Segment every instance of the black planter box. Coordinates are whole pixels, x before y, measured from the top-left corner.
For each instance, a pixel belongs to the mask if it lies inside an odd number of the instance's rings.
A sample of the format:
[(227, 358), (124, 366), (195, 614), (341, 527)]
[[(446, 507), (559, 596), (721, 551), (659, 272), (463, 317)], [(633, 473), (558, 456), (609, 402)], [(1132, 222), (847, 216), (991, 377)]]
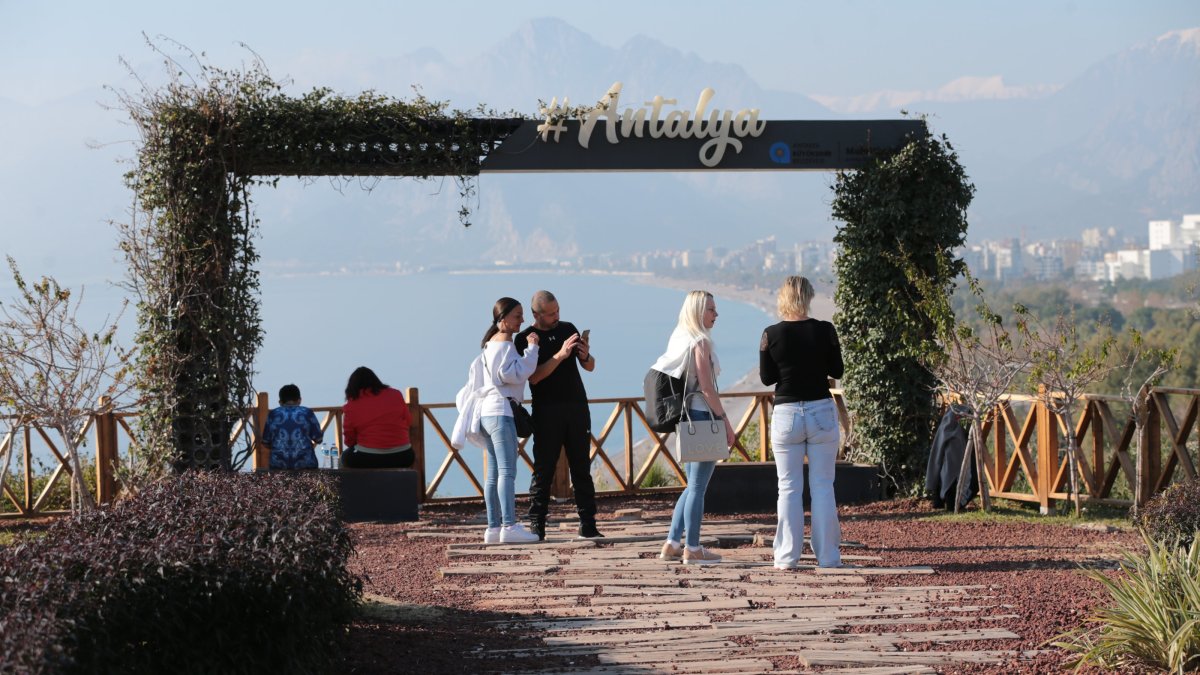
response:
[(337, 477), (341, 502), (341, 517), (348, 522), (372, 521), (393, 522), (418, 520), (418, 493), (419, 489), (417, 471), (412, 469), (384, 468), (358, 469), (345, 468), (322, 471)]
[[(773, 513), (777, 510), (778, 486), (776, 469), (774, 462), (724, 462), (718, 463), (705, 495), (705, 512), (717, 514), (744, 513)], [(878, 468), (874, 465), (838, 462), (835, 472), (835, 497), (838, 504), (844, 504), (874, 501), (881, 499), (883, 485)], [(805, 467), (804, 505), (807, 510), (810, 504), (810, 493), (807, 482), (807, 464)]]

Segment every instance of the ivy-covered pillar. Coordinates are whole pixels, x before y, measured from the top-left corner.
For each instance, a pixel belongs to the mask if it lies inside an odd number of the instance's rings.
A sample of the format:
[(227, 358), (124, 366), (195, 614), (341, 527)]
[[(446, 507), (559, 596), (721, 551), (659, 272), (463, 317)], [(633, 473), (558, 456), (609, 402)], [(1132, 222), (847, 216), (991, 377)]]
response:
[(236, 319), (229, 311), (239, 290), (234, 285), (237, 254), (232, 225), (228, 216), (232, 201), (224, 171), (219, 162), (208, 162), (189, 187), (194, 217), (179, 222), (182, 245), (174, 252), (177, 266), (173, 291), (176, 308), (173, 347), (180, 366), (173, 376), (174, 415), (171, 420), (172, 464), (177, 471), (192, 468), (230, 469), (232, 456), (230, 435), (239, 413), (229, 405), (234, 393), (229, 386), (230, 366), (234, 363)]
[[(919, 362), (917, 344), (934, 345), (933, 328), (914, 304), (919, 295), (909, 284), (901, 262), (905, 258), (933, 282), (944, 288), (963, 271), (963, 262), (953, 256), (953, 249), (964, 244), (967, 227), (966, 210), (975, 192), (947, 139), (924, 134), (890, 157), (879, 159), (861, 170), (839, 174), (834, 187), (833, 217), (843, 221), (834, 239), (841, 249), (835, 265), (838, 280), (836, 320), (846, 367), (843, 382), (852, 415), (860, 459), (878, 463), (895, 488), (908, 490), (923, 476), (936, 422), (935, 377)], [(938, 253), (953, 261), (939, 272)]]
[(140, 426), (144, 467), (230, 469), (234, 455), (230, 435), (250, 400), (254, 356), (261, 342), (253, 219), (247, 201), (247, 191), (254, 178), (238, 172), (239, 123), (244, 117), (247, 83), (215, 78), (203, 86), (172, 84), (132, 110), (143, 136), (137, 167), (126, 177), (136, 194), (143, 221), (126, 229), (122, 241), (139, 298), (139, 374), (144, 403)]

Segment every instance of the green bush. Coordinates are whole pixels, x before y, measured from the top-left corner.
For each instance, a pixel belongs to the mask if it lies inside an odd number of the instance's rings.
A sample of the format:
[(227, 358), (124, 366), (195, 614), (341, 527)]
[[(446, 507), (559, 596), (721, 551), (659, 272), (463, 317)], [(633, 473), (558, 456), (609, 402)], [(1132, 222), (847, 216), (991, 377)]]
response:
[(1075, 665), (1079, 668), (1090, 665), (1104, 668), (1147, 667), (1182, 674), (1200, 667), (1200, 540), (1195, 540), (1186, 548), (1158, 541), (1143, 533), (1149, 551), (1143, 556), (1127, 552), (1121, 565), (1122, 576), (1113, 579), (1099, 570), (1086, 570), (1085, 574), (1102, 584), (1114, 603), (1097, 611), (1088, 621), (1099, 626), (1090, 630), (1086, 628), (1063, 635), (1055, 644), (1079, 654)]
[[(966, 212), (975, 191), (947, 140), (927, 134), (913, 139), (896, 155), (878, 159), (863, 169), (839, 174), (834, 187), (833, 216), (843, 222), (834, 238), (841, 250), (834, 266), (839, 282), (835, 295), (838, 310), (834, 317), (846, 363), (843, 381), (862, 459), (881, 464), (901, 492), (922, 480), (938, 412), (933, 394), (937, 380), (918, 358), (935, 342), (933, 326), (916, 308), (917, 293), (900, 260), (905, 259), (939, 288), (953, 289), (953, 281), (966, 267), (952, 252), (965, 241), (967, 227)], [(938, 267), (939, 256), (954, 261), (945, 270)]]
[(650, 467), (641, 483), (641, 487), (646, 488), (667, 487), (678, 486), (679, 482), (676, 476), (668, 469), (663, 461), (655, 461)]
[(1140, 509), (1136, 519), (1137, 525), (1156, 541), (1175, 544), (1186, 547), (1192, 543), (1200, 529), (1200, 480), (1194, 479), (1174, 484), (1150, 500)]
[(337, 517), (336, 492), (328, 479), (314, 473), (256, 475), (190, 472), (111, 507), (56, 523), (44, 537), (0, 550), (0, 670), (18, 673), (214, 673), (319, 672), (330, 671), (338, 644), (361, 592), (361, 581), (345, 568), (353, 547), (349, 532)]
[[(41, 510), (47, 512), (70, 510), (71, 478), (69, 474), (64, 472), (59, 476), (42, 505)], [(33, 460), (32, 477), (32, 492), (35, 499), (43, 492), (54, 474), (54, 469), (35, 456)], [(20, 495), (24, 493), (24, 481), (20, 466), (13, 466), (5, 477), (5, 484), (13, 494)], [(96, 482), (96, 467), (94, 459), (86, 457), (80, 457), (84, 475), (84, 482), (94, 494)], [(0, 513), (18, 513), (17, 508), (6, 498), (0, 504)]]

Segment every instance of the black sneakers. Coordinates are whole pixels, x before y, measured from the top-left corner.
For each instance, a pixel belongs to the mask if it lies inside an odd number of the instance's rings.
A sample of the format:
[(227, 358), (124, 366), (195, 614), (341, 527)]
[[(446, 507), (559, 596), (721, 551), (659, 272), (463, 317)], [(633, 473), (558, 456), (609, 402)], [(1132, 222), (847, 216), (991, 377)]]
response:
[[(581, 521), (578, 530), (578, 536), (581, 538), (602, 538), (605, 536), (599, 532), (593, 519), (589, 521)], [(540, 540), (545, 541), (546, 525), (546, 519), (534, 516), (530, 520), (530, 531), (536, 534)]]
[(605, 536), (599, 532), (594, 521), (581, 521), (578, 532), (580, 538), (602, 538)]
[(530, 522), (530, 530), (538, 536), (539, 541), (545, 541), (546, 523), (545, 518), (533, 517)]

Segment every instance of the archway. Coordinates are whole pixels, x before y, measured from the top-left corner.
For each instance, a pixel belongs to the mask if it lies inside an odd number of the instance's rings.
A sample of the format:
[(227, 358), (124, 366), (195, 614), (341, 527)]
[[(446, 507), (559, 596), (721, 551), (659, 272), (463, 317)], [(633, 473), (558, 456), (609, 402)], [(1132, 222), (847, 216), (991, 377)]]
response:
[[(142, 428), (147, 445), (178, 468), (229, 468), (234, 461), (229, 432), (251, 399), (251, 365), (261, 337), (256, 296), (257, 280), (251, 187), (274, 184), (278, 176), (455, 177), (470, 195), (472, 178), (487, 172), (585, 171), (866, 170), (930, 136), (922, 120), (842, 121), (760, 121), (758, 111), (709, 109), (710, 90), (702, 91), (695, 109), (682, 110), (661, 96), (641, 107), (620, 108), (618, 84), (592, 109), (578, 110), (550, 101), (538, 119), (467, 114), (421, 98), (408, 102), (368, 93), (351, 100), (320, 89), (298, 99), (281, 94), (279, 86), (258, 69), (245, 74), (208, 71), (200, 82), (176, 82), (127, 106), (143, 135), (137, 166), (128, 179), (147, 218), (126, 237), (127, 254), (146, 291), (139, 309), (142, 387), (147, 396)], [(937, 243), (938, 249), (962, 243), (958, 240)]]

